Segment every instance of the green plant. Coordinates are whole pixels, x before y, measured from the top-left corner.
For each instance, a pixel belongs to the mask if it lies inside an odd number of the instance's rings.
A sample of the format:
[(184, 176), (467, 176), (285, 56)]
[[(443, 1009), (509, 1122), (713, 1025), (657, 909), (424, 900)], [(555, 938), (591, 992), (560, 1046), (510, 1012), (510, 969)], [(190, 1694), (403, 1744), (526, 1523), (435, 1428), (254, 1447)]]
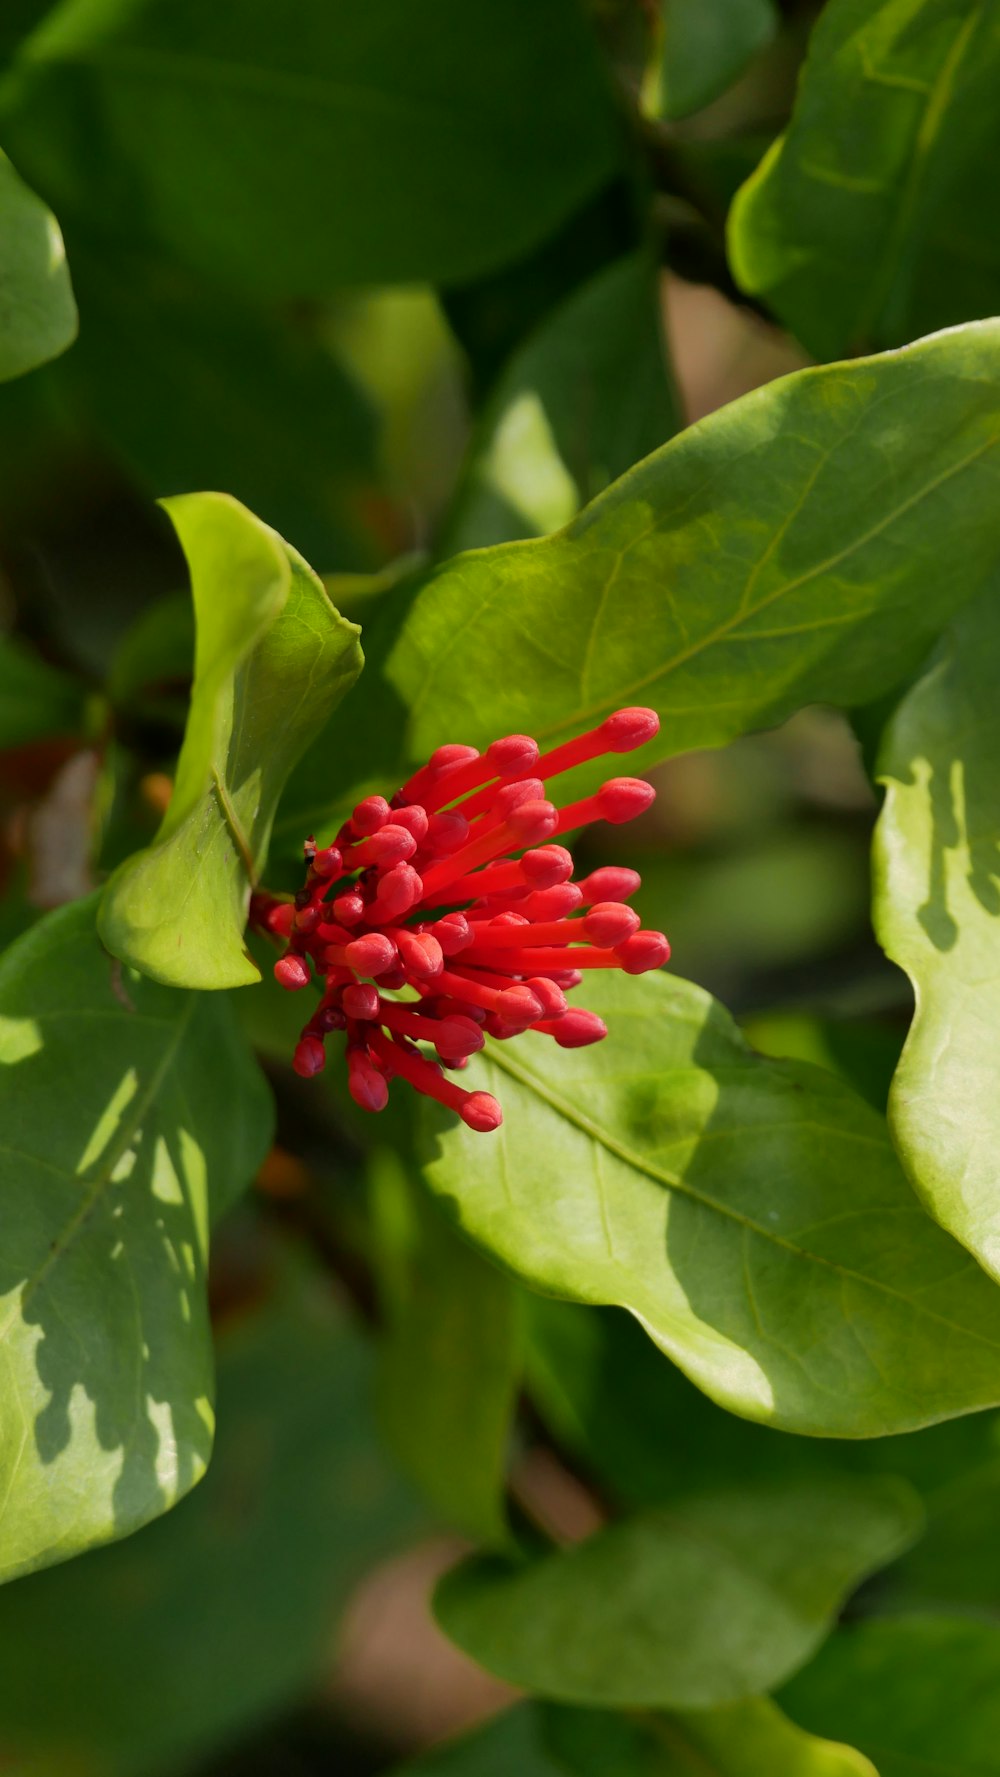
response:
[[(0, 1752), (29, 1777), (281, 1768), (347, 1601), (384, 1558), (446, 1528), (473, 1545), (436, 1586), (435, 1617), (454, 1644), (526, 1695), (468, 1736), (423, 1753), (402, 1719), (348, 1733), (335, 1711), (305, 1768), (400, 1769), (419, 1777), (913, 1777), (1000, 1772), (1000, 1489), (1000, 1091), (1000, 523), (1000, 278), (992, 245), (1000, 21), (974, 0), (593, 0), (268, 5), (262, 0), (15, 0), (0, 25), (0, 526), (0, 1105)], [(712, 352), (716, 394), (693, 424), (691, 300), (699, 324), (743, 327), (752, 387)], [(277, 1720), (271, 1763), (246, 1738)]]

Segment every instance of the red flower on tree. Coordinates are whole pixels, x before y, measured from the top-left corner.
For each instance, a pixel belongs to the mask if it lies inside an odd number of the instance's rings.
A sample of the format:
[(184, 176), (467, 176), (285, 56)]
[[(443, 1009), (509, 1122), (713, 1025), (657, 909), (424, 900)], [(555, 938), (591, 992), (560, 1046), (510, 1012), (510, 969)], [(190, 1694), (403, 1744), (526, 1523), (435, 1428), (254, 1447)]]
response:
[[(472, 1130), (491, 1131), (503, 1121), (499, 1103), (486, 1092), (468, 1092), (447, 1074), (463, 1069), (488, 1036), (504, 1040), (535, 1029), (568, 1049), (598, 1041), (608, 1033), (601, 1018), (566, 1001), (589, 969), (621, 969), (633, 975), (661, 966), (670, 956), (665, 935), (644, 930), (626, 902), (641, 884), (635, 870), (603, 867), (575, 883), (572, 856), (557, 840), (597, 819), (621, 824), (648, 809), (656, 793), (644, 779), (612, 777), (594, 795), (559, 809), (546, 796), (548, 781), (574, 766), (607, 754), (629, 752), (655, 736), (659, 725), (655, 711), (628, 707), (610, 716), (596, 729), (543, 755), (531, 738), (517, 734), (495, 741), (483, 754), (462, 745), (441, 746), (392, 799), (365, 797), (328, 848), (306, 841), (307, 877), (294, 902), (257, 894), (250, 917), (288, 945), (274, 972), (283, 988), (299, 991), (318, 978), (323, 992), (295, 1047), (294, 1069), (307, 1078), (325, 1067), (325, 1040), (332, 1031), (345, 1032), (349, 1090), (358, 1106), (374, 1112), (386, 1107), (390, 1080), (397, 1076), (457, 1112)], [(437, 1059), (428, 1059), (418, 1044), (431, 1044)]]

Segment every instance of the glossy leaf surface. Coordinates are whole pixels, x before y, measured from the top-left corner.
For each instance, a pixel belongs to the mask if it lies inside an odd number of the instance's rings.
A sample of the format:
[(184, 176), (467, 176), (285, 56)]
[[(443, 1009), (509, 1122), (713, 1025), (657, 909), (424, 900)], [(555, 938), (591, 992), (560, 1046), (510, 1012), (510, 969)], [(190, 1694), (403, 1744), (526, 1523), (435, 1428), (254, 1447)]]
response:
[(905, 697), (886, 734), (878, 771), (887, 791), (876, 839), (876, 924), (884, 949), (910, 976), (916, 995), (916, 1013), (890, 1095), (890, 1122), (907, 1171), (930, 1212), (1000, 1277), (1000, 1216), (996, 1161), (1000, 1135), (996, 1043), (1000, 1004), (1000, 716), (996, 683), (1000, 644), (1000, 597), (993, 591), (963, 614), (924, 676)]
[[(556, 536), (472, 553), (444, 562), (415, 590), (401, 589), (381, 640), (370, 637), (362, 734), (367, 768), (390, 778), (446, 740), (484, 745), (501, 733), (523, 731), (554, 742), (590, 725), (624, 703), (653, 704), (662, 716), (661, 735), (637, 760), (637, 767), (689, 749), (718, 746), (816, 700), (849, 706), (876, 697), (913, 671), (952, 614), (986, 584), (1000, 553), (992, 506), (1000, 456), (1000, 322), (932, 339), (883, 359), (797, 373), (722, 408), (632, 469)], [(348, 752), (347, 730), (335, 719), (326, 738), (335, 754)]]
[(266, 854), (276, 804), (289, 772), (334, 704), (353, 684), (363, 664), (356, 626), (339, 617), (317, 575), (279, 536), (227, 495), (202, 494), (165, 501), (189, 560), (197, 627), (195, 674), (191, 706), (172, 799), (154, 844), (119, 867), (105, 891), (100, 918), (101, 937), (112, 953), (159, 980), (178, 985), (220, 989), (258, 980), (258, 972), (241, 942), (248, 900)]
[[(0, 1060), (3, 1261), (0, 1282), (0, 1578), (6, 1579), (131, 1531), (169, 1508), (203, 1473), (212, 1446), (213, 1367), (205, 1290), (209, 1222), (249, 1181), (269, 1141), (269, 1095), (224, 1002), (169, 990), (120, 969), (95, 936), (93, 899), (51, 914), (11, 948), (0, 963)], [(220, 1115), (220, 1106), (239, 1106), (238, 1115)]]
[(698, 988), (663, 974), (613, 978), (588, 989), (587, 1000), (610, 1025), (607, 1041), (585, 1050), (559, 1051), (547, 1039), (529, 1034), (472, 1063), (467, 1079), (499, 1096), (506, 1120), (489, 1143), (459, 1125), (441, 1128), (426, 1176), (468, 1234), (542, 1291), (573, 1300), (626, 1305), (656, 1341), (699, 1386), (732, 1411), (812, 1435), (866, 1437), (907, 1429), (1000, 1401), (1000, 1296), (978, 1267), (921, 1210), (895, 1157), (884, 1121), (838, 1079), (806, 1064), (768, 1061), (749, 1051), (725, 1012)]
[(730, 253), (738, 283), (767, 301), (813, 353), (823, 358), (903, 343), (921, 333), (995, 312), (998, 261), (992, 247), (998, 197), (992, 172), (998, 145), (995, 93), (1000, 63), (1000, 24), (994, 7), (959, 4), (952, 0), (831, 0), (816, 25), (788, 132), (769, 151), (736, 200), (730, 222)]
[(77, 333), (77, 313), (61, 234), (55, 217), (19, 176), (5, 154), (0, 155), (0, 382), (20, 375), (65, 351)]
[(827, 1633), (840, 1604), (861, 1578), (890, 1560), (920, 1532), (921, 1508), (904, 1483), (838, 1480), (703, 1494), (614, 1523), (573, 1547), (518, 1566), (491, 1557), (474, 1557), (445, 1576), (435, 1592), (435, 1613), (449, 1636), (503, 1680), (557, 1700), (625, 1707), (708, 1709), (764, 1692), (802, 1664)]

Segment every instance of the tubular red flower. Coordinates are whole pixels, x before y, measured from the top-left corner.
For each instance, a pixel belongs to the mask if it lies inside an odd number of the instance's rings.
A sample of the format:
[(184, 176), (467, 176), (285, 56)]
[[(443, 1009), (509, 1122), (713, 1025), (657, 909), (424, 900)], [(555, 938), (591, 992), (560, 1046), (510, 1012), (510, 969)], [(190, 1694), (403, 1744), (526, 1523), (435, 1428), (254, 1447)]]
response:
[(547, 798), (549, 780), (583, 762), (639, 747), (656, 733), (659, 721), (651, 709), (616, 711), (597, 728), (542, 755), (531, 736), (507, 735), (482, 752), (461, 745), (441, 747), (392, 799), (365, 796), (329, 846), (306, 842), (307, 880), (292, 902), (259, 892), (251, 903), (251, 920), (286, 948), (273, 971), (280, 985), (297, 992), (316, 978), (324, 991), (295, 1048), (293, 1066), (306, 1079), (323, 1070), (329, 1034), (346, 1031), (349, 1092), (361, 1109), (383, 1110), (396, 1077), (456, 1112), (473, 1131), (490, 1132), (502, 1122), (500, 1106), (490, 1094), (462, 1089), (444, 1070), (463, 1069), (487, 1036), (506, 1041), (530, 1029), (568, 1050), (604, 1039), (606, 1027), (597, 1015), (566, 1002), (592, 968), (617, 968), (631, 975), (662, 966), (670, 954), (664, 934), (640, 930), (638, 916), (624, 904), (641, 885), (637, 872), (619, 865), (601, 867), (575, 883), (571, 853), (552, 838), (593, 821), (625, 822), (648, 809), (655, 792), (642, 778), (612, 778), (594, 794), (559, 810)]

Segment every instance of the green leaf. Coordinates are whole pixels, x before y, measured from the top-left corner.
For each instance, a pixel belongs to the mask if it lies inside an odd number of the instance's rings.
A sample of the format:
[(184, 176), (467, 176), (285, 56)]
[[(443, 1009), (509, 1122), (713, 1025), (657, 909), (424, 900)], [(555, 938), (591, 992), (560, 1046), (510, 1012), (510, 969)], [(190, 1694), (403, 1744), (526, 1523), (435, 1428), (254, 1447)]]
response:
[(440, 1624), (462, 1649), (503, 1680), (553, 1699), (615, 1707), (706, 1709), (741, 1700), (772, 1687), (804, 1663), (828, 1632), (842, 1602), (862, 1577), (888, 1562), (919, 1534), (920, 1505), (904, 1482), (832, 1479), (766, 1488), (708, 1492), (613, 1523), (577, 1545), (517, 1566), (490, 1556), (473, 1557), (448, 1573), (437, 1587), (433, 1605)]
[(560, 1449), (567, 1452), (573, 1467), (595, 1480), (602, 1496), (629, 1507), (657, 1505), (736, 1475), (746, 1482), (795, 1481), (855, 1474), (900, 1476), (909, 1481), (927, 1502), (931, 1528), (916, 1550), (893, 1569), (893, 1596), (898, 1595), (898, 1574), (919, 1562), (934, 1538), (938, 1512), (969, 1475), (984, 1478), (993, 1473), (1000, 1437), (997, 1414), (973, 1414), (913, 1433), (846, 1442), (793, 1436), (741, 1419), (715, 1405), (671, 1365), (665, 1365), (634, 1319), (616, 1310), (588, 1308), (535, 1296), (528, 1299), (527, 1384), (530, 1398)]
[(635, 254), (601, 271), (553, 312), (509, 362), (484, 413), (441, 550), (445, 553), (543, 534), (561, 527), (613, 479), (670, 437), (679, 424), (675, 397), (668, 379), (660, 321), (658, 269), (646, 254)]
[(764, 298), (816, 356), (830, 357), (904, 342), (920, 333), (995, 312), (1000, 268), (993, 246), (998, 217), (996, 183), (991, 174), (999, 143), (995, 91), (1000, 68), (1000, 24), (994, 8), (936, 0), (829, 0), (814, 30), (789, 130), (769, 151), (736, 200), (730, 219), (729, 248), (736, 279), (745, 289)]
[(218, 1436), (210, 1472), (191, 1498), (140, 1536), (0, 1592), (0, 1705), (4, 1745), (25, 1777), (50, 1777), (56, 1769), (96, 1777), (144, 1777), (151, 1771), (183, 1769), (230, 1736), (247, 1733), (327, 1674), (337, 1622), (353, 1590), (374, 1565), (424, 1527), (412, 1497), (387, 1467), (371, 1423), (372, 1362), (367, 1348), (319, 1280), (293, 1274), (277, 1301), (222, 1328), (219, 1353)]
[(638, 1721), (596, 1710), (530, 1702), (506, 1711), (472, 1733), (394, 1771), (393, 1777), (515, 1777), (709, 1777), (831, 1777), (878, 1777), (870, 1763), (849, 1748), (816, 1739), (791, 1724), (769, 1699), (760, 1698), (714, 1711), (649, 1715)]
[(361, 497), (376, 487), (376, 417), (361, 390), (299, 318), (271, 314), (159, 261), (82, 246), (71, 239), (75, 286), (87, 326), (59, 378), (72, 405), (153, 496), (183, 493), (193, 487), (223, 487), (286, 536), (294, 537), (302, 553), (324, 566), (368, 566), (371, 549), (360, 520)]
[[(268, 1095), (224, 1000), (175, 993), (121, 970), (103, 951), (94, 932), (95, 901), (91, 899), (50, 914), (0, 960), (0, 1105), (3, 1229), (0, 1275), (0, 1496), (5, 1501), (0, 1540), (0, 1579), (7, 1579), (131, 1531), (169, 1508), (204, 1472), (212, 1443), (212, 1356), (205, 1291), (209, 1222), (250, 1179), (269, 1139)], [(225, 1105), (239, 1105), (238, 1118), (219, 1117)]]
[(484, 744), (504, 732), (527, 731), (551, 743), (593, 724), (622, 703), (657, 706), (664, 726), (642, 763), (695, 748), (718, 746), (817, 701), (850, 706), (872, 699), (913, 672), (950, 616), (985, 584), (999, 556), (992, 491), (1000, 459), (1000, 323), (988, 323), (927, 341), (881, 360), (798, 372), (716, 412), (631, 470), (557, 536), (475, 552), (441, 564), (418, 589), (398, 589), (394, 624), (384, 625), (378, 646), (369, 638), (363, 730), (333, 722), (329, 742), (341, 756), (363, 756), (368, 774), (381, 769), (385, 785), (444, 741)]
[(189, 593), (167, 593), (145, 608), (129, 627), (116, 650), (107, 676), (106, 689), (111, 703), (125, 708), (148, 701), (160, 687), (187, 688), (192, 677), (195, 647), (195, 618)]
[(77, 335), (77, 315), (61, 232), (54, 216), (17, 174), (7, 157), (0, 151), (0, 382), (19, 376), (65, 351)]
[(815, 1733), (830, 1731), (832, 1724), (876, 1760), (881, 1777), (997, 1777), (1000, 1772), (1000, 1633), (995, 1624), (930, 1614), (897, 1619), (862, 1621), (832, 1636), (816, 1660), (787, 1687), (780, 1700), (795, 1719)]
[(779, 22), (773, 0), (659, 0), (660, 18), (656, 38), (656, 57), (644, 83), (643, 104), (648, 114), (668, 119), (686, 117), (719, 95), (740, 75), (753, 55), (773, 39)]
[(198, 493), (165, 501), (190, 563), (197, 628), (195, 676), (190, 713), (170, 808), (151, 847), (126, 861), (109, 881), (101, 907), (100, 935), (112, 953), (159, 980), (176, 985), (218, 989), (258, 980), (260, 974), (241, 941), (248, 900), (265, 858), (277, 801), (289, 772), (336, 702), (351, 687), (363, 664), (356, 626), (339, 617), (317, 575), (277, 534), (227, 495)]
[[(743, 1481), (795, 1480), (832, 1469), (854, 1445), (829, 1445), (818, 1439), (791, 1438), (723, 1411), (696, 1389), (675, 1366), (663, 1364), (661, 1355), (632, 1317), (618, 1310), (590, 1308), (534, 1295), (528, 1298), (527, 1385), (531, 1401), (559, 1447), (598, 1487), (602, 1496), (628, 1508), (653, 1506), (702, 1487), (717, 1487), (720, 1477), (738, 1473)], [(885, 1471), (893, 1472), (892, 1451), (877, 1442)]]
[(268, 0), (243, 0), (235, 34), (231, 14), (191, 0), (63, 0), (21, 48), (0, 94), (6, 137), (30, 176), (69, 215), (139, 244), (153, 241), (240, 288), (276, 296), (325, 294), (341, 283), (457, 281), (522, 254), (612, 176), (622, 155), (616, 111), (591, 31), (575, 0), (496, 0), (485, 10), (458, 0), (436, 0), (430, 16), (400, 0), (362, 11), (349, 0), (307, 0), (296, 9), (294, 30)]
[(930, 668), (904, 699), (886, 732), (878, 770), (887, 792), (877, 830), (875, 857), (875, 917), (878, 936), (886, 952), (911, 978), (917, 999), (914, 1019), (890, 1093), (889, 1120), (905, 1168), (928, 1210), (1000, 1278), (1000, 1210), (996, 1189), (1000, 1112), (996, 1088), (996, 1034), (1000, 1021), (1000, 715), (995, 668), (1000, 654), (1000, 597), (995, 590), (968, 610), (942, 644)]
[(85, 693), (84, 685), (47, 663), (37, 653), (15, 640), (3, 636), (0, 640), (0, 749), (16, 747), (45, 736), (78, 733), (82, 722)]
[(380, 1403), (382, 1424), (393, 1453), (445, 1520), (474, 1540), (495, 1545), (508, 1541), (503, 1495), (507, 1453), (520, 1375), (519, 1302), (512, 1281), (457, 1235), (422, 1190), (412, 1188), (395, 1154), (383, 1149), (372, 1158), (371, 1180), (376, 1214), (385, 1326), (380, 1347)]
[(926, 1611), (978, 1617), (996, 1622), (1000, 1611), (1000, 1444), (995, 1425), (991, 1449), (982, 1459), (957, 1470), (930, 1494), (926, 1538), (895, 1567), (880, 1607), (885, 1611)]
[(710, 1711), (686, 1711), (651, 1715), (638, 1722), (586, 1710), (547, 1705), (543, 1709), (549, 1743), (575, 1777), (710, 1777), (827, 1777), (879, 1777), (869, 1761), (849, 1747), (806, 1734), (787, 1719), (769, 1698), (759, 1697)]
[(502, 1131), (488, 1141), (457, 1123), (441, 1129), (426, 1175), (468, 1235), (543, 1292), (574, 1300), (624, 1305), (694, 1382), (731, 1411), (814, 1436), (866, 1437), (909, 1429), (1000, 1401), (1000, 1296), (976, 1265), (920, 1210), (895, 1157), (884, 1121), (838, 1079), (806, 1064), (764, 1060), (749, 1051), (725, 1011), (695, 986), (659, 973), (640, 978), (614, 977), (588, 988), (587, 1001), (609, 1022), (609, 1039), (584, 1051), (559, 1051), (544, 1037), (527, 1034), (514, 1043), (491, 1044), (468, 1078), (496, 1093), (505, 1108)]

